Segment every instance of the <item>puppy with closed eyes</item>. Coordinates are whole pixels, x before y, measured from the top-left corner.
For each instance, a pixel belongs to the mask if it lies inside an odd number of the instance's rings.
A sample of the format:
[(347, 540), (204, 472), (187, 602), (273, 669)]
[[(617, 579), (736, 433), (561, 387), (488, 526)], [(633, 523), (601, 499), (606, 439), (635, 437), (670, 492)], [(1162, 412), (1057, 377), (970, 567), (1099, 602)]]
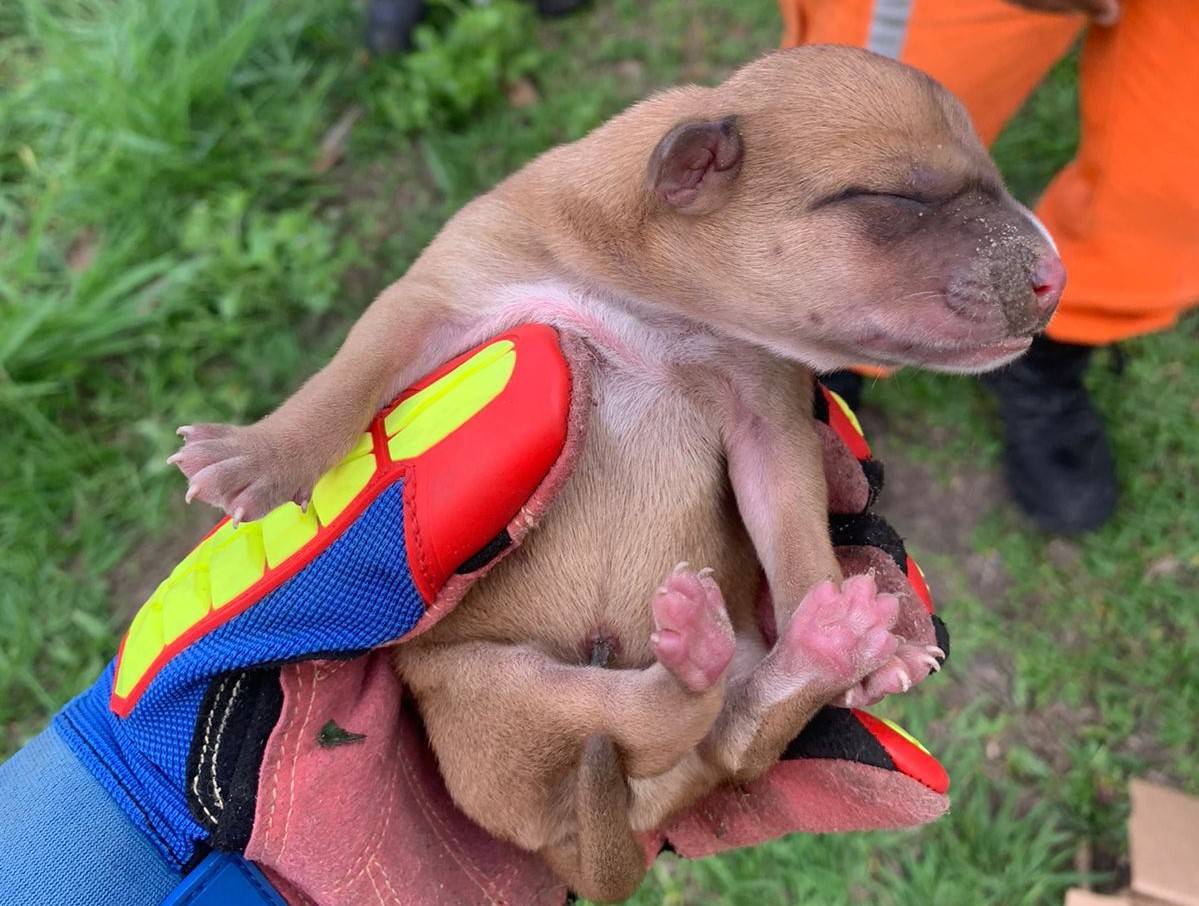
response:
[[(199, 425), (181, 429), (186, 442), (174, 459), (190, 480), (189, 494), (248, 521), (289, 500), (304, 501), (318, 477), (344, 455), (381, 405), (421, 374), (509, 326), (545, 322), (589, 346), (594, 404), (578, 465), (537, 532), (485, 577), (444, 621), (396, 650), (395, 665), (419, 706), (450, 793), (463, 810), (493, 834), (541, 854), (573, 891), (611, 901), (631, 895), (647, 868), (634, 832), (655, 827), (721, 782), (759, 777), (819, 708), (833, 701), (869, 702), (923, 679), (939, 654), (892, 634), (898, 601), (877, 591), (870, 576), (842, 577), (830, 544), (820, 446), (812, 421), (813, 372), (866, 363), (968, 373), (997, 367), (1023, 352), (1054, 311), (1065, 275), (1048, 235), (1007, 192), (960, 104), (929, 78), (893, 61), (846, 47), (808, 47), (765, 56), (714, 88), (678, 87), (640, 103), (578, 141), (547, 152), (457, 214), (406, 273), (369, 307), (332, 361), (277, 410), (252, 426)], [(755, 617), (755, 597), (764, 573), (777, 633), (769, 645)]]

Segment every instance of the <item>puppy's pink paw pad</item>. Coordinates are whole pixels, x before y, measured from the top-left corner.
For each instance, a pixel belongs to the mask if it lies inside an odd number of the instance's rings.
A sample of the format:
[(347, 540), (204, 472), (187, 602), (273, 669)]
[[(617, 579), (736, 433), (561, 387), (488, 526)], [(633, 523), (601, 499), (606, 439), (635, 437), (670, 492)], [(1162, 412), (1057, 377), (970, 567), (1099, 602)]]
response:
[(898, 599), (893, 595), (878, 592), (872, 575), (860, 575), (845, 580), (840, 589), (828, 581), (817, 584), (805, 597), (791, 619), (779, 642), (779, 648), (793, 671), (817, 672), (831, 683), (849, 685), (877, 670), (895, 654), (899, 641), (890, 631), (898, 615)]
[(697, 574), (681, 563), (657, 591), (652, 602), (656, 630), (651, 638), (657, 658), (685, 687), (699, 694), (712, 688), (720, 679), (732, 658), (734, 650), (734, 635), (718, 585), (705, 570)]

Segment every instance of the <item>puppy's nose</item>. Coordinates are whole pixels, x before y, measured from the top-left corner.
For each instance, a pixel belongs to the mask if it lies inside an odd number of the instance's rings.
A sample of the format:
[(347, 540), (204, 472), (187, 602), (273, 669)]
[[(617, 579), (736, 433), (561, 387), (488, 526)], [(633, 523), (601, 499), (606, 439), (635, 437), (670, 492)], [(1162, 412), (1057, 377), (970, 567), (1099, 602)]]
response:
[(1049, 252), (1035, 267), (1031, 276), (1031, 280), (1038, 309), (1044, 316), (1053, 311), (1061, 297), (1066, 281), (1066, 270), (1060, 258), (1055, 253)]

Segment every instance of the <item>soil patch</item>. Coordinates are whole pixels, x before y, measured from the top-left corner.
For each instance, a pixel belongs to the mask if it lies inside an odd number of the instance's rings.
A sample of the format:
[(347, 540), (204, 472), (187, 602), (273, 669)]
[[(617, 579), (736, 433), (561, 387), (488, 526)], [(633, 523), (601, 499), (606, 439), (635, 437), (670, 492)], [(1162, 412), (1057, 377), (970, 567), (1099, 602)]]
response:
[(861, 419), (875, 456), (885, 464), (885, 485), (877, 508), (891, 522), (917, 554), (930, 554), (951, 557), (960, 565), (971, 591), (982, 600), (1001, 600), (1010, 584), (998, 551), (978, 551), (972, 544), (972, 537), (980, 521), (1005, 502), (1006, 494), (1001, 477), (997, 472), (969, 463), (955, 463), (949, 470), (932, 467), (911, 458), (888, 430), (886, 416), (866, 403), (862, 408)]

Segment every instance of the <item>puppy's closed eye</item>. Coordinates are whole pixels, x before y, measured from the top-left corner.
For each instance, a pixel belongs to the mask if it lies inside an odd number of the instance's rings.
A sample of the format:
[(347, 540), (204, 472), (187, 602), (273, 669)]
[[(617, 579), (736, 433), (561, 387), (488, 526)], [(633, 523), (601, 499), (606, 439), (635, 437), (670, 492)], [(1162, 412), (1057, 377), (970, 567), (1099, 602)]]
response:
[(813, 210), (832, 205), (847, 202), (861, 201), (899, 204), (917, 210), (925, 210), (931, 206), (932, 201), (910, 192), (878, 190), (861, 187), (848, 187), (819, 200), (812, 206)]

